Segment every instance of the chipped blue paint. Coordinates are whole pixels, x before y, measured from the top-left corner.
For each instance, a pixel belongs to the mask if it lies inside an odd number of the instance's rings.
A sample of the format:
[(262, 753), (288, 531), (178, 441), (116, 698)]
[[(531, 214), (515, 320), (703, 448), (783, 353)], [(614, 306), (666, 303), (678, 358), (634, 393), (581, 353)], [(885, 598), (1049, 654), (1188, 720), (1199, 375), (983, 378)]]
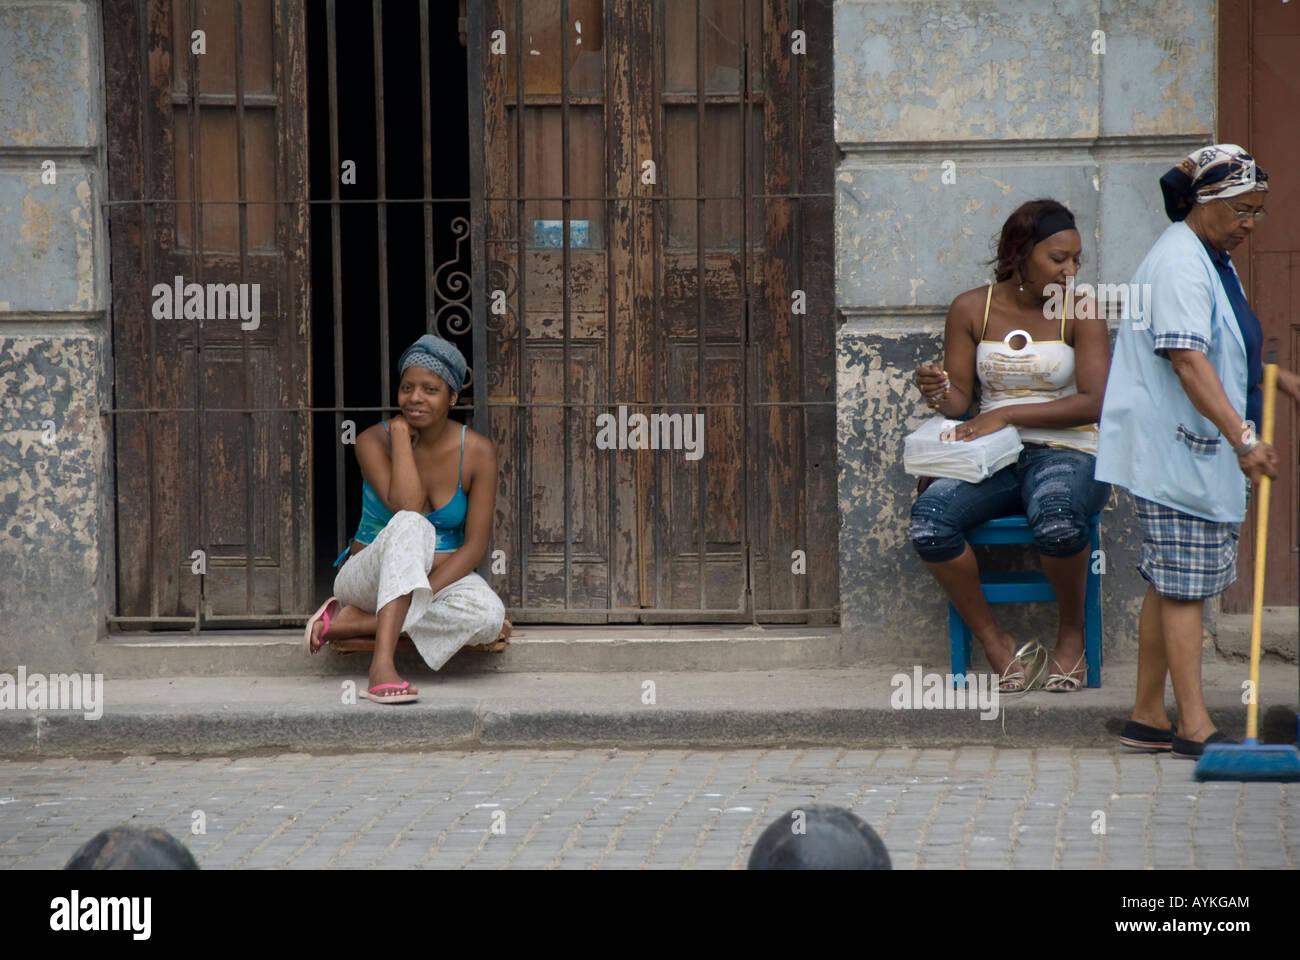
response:
[[(103, 535), (100, 512), (104, 471), (104, 445), (97, 400), (102, 345), (98, 336), (88, 334), (55, 338), (0, 336), (0, 386), (8, 400), (0, 416), (0, 500), (4, 505), (4, 537), (0, 539), (0, 607), (9, 623), (22, 625), (22, 630), (0, 636), (0, 668), (11, 663), (82, 663), (98, 635), (103, 599), (100, 587)], [(45, 421), (54, 421), (54, 443), (45, 443)]]

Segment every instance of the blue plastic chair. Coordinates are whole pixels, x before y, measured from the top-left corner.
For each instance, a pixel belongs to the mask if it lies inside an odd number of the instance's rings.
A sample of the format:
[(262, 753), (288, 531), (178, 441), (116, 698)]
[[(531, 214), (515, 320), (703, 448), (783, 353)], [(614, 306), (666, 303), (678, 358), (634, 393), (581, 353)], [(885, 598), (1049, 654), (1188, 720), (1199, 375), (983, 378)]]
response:
[[(1054, 589), (1043, 573), (1036, 571), (981, 571), (980, 580), (985, 598), (990, 603), (1055, 602)], [(1101, 687), (1102, 643), (1100, 573), (1093, 570), (1095, 564), (1089, 560), (1085, 600), (1085, 646), (1087, 663), (1086, 684), (1090, 689)], [(1032, 530), (1025, 515), (993, 519), (968, 532), (967, 539), (970, 544), (1033, 544)], [(949, 603), (949, 620), (951, 655), (951, 671), (954, 676), (965, 677), (970, 660), (972, 633), (956, 609)], [(1099, 549), (1099, 513), (1089, 517), (1090, 557)], [(1063, 664), (1062, 669), (1073, 665)]]

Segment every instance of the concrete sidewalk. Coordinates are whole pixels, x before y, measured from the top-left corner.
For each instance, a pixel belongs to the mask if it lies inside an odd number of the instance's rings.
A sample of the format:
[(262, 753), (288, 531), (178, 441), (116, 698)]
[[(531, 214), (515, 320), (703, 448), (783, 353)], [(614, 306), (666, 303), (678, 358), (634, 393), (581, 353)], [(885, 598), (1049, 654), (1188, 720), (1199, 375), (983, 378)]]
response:
[[(1109, 747), (1131, 708), (1135, 663), (1106, 664), (1104, 688), (1060, 695), (1036, 691), (1020, 699), (1001, 698), (999, 716), (982, 720), (978, 709), (896, 709), (890, 704), (895, 674), (913, 675), (914, 665), (733, 672), (542, 673), (492, 672), (434, 674), (417, 670), (405, 674), (423, 693), (418, 703), (387, 706), (345, 696), (349, 683), (363, 689), (366, 658), (349, 658), (356, 662), (355, 676), (176, 677), (104, 681), (102, 717), (93, 721), (74, 711), (0, 710), (0, 757), (70, 757), (149, 754), (228, 756), (271, 751), (330, 752), (560, 746), (779, 746), (942, 747), (972, 745), (1012, 747)], [(1296, 665), (1278, 662), (1263, 665), (1262, 738), (1275, 741), (1296, 741)], [(1241, 689), (1247, 664), (1212, 662), (1205, 664), (1205, 689), (1215, 721), (1232, 737), (1241, 737), (1245, 725)]]

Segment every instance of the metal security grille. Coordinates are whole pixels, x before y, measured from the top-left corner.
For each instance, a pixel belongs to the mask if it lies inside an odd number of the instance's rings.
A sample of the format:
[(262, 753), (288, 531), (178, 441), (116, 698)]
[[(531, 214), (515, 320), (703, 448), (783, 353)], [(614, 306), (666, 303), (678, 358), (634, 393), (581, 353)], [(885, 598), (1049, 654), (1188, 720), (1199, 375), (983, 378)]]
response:
[[(837, 605), (832, 253), (830, 51), (794, 52), (794, 31), (830, 38), (830, 4), (685, 0), (632, 6), (598, 0), (503, 0), (479, 4), (289, 2), (285, 0), (105, 0), (114, 364), (113, 446), (116, 475), (117, 628), (191, 629), (300, 623), (329, 591), (334, 560), (359, 518), (360, 474), (347, 438), (394, 410), (396, 355), (424, 331), (454, 339), (471, 362), (471, 379), (454, 414), (497, 442), (500, 469), (493, 543), (481, 569), (517, 621), (830, 621)], [(653, 420), (669, 449), (638, 442), (637, 415)]]
[[(305, 185), (305, 67), (301, 45), (284, 42), (301, 31), (301, 13), (292, 5), (253, 0), (228, 4), (110, 0), (105, 6), (106, 111), (109, 135), (109, 215), (112, 267), (114, 386), (112, 433), (116, 485), (117, 611), (110, 624), (163, 626), (231, 621), (292, 620), (311, 597), (310, 489), (303, 479), (310, 466), (310, 397), (301, 369), (307, 353), (308, 303)], [(230, 318), (231, 289), (236, 293), (239, 317)]]

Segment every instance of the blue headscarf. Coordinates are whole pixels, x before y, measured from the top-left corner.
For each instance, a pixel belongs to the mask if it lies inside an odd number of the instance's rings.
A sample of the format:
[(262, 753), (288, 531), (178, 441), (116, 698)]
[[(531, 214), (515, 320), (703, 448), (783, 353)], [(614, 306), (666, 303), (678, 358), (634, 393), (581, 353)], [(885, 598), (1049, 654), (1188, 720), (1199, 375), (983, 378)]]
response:
[(409, 366), (417, 366), (428, 369), (441, 378), (449, 385), (451, 392), (457, 394), (461, 392), (468, 367), (466, 359), (456, 346), (450, 342), (433, 334), (425, 334), (403, 352), (399, 361), (399, 372), (404, 373)]

